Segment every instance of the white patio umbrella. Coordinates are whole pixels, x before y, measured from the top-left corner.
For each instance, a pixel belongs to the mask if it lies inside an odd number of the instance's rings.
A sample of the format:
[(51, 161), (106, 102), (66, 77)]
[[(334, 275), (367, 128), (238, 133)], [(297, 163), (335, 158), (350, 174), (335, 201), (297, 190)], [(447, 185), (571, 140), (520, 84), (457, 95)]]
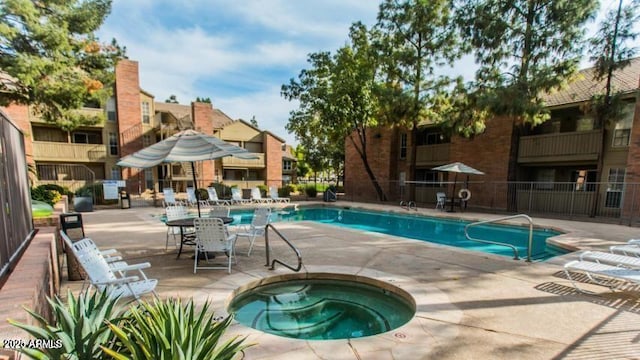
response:
[[(161, 163), (184, 162), (191, 162), (195, 192), (197, 195), (197, 182), (194, 162), (198, 161), (211, 160), (229, 156), (232, 156), (244, 159), (257, 159), (258, 157), (245, 149), (226, 142), (218, 138), (192, 130), (185, 130), (170, 137), (122, 158), (116, 164), (123, 167), (142, 168), (149, 168), (157, 165)], [(198, 215), (200, 218), (200, 206), (198, 201)]]
[(451, 172), (455, 173), (454, 182), (451, 198), (452, 199), (451, 203), (451, 207), (450, 211), (453, 211), (454, 202), (453, 202), (457, 180), (457, 174), (459, 173), (479, 175), (484, 175), (484, 173), (478, 170), (463, 163), (459, 162), (454, 162), (454, 163), (443, 165), (431, 169), (433, 170), (445, 172)]

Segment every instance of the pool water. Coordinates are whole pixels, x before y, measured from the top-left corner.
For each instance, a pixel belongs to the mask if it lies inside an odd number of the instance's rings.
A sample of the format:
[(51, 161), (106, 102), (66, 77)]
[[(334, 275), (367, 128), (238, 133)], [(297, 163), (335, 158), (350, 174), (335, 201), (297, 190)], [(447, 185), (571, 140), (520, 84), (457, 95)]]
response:
[[(312, 221), (342, 227), (403, 237), (462, 248), (470, 250), (506, 256), (513, 257), (513, 250), (507, 247), (477, 242), (466, 239), (464, 229), (469, 222), (461, 220), (453, 220), (405, 214), (334, 208), (301, 208), (297, 210), (276, 211), (272, 216), (271, 222)], [(528, 241), (528, 227), (511, 226), (496, 224), (476, 226), (469, 229), (469, 235), (474, 238), (483, 239), (506, 243), (513, 245), (517, 248), (520, 257), (526, 257)], [(546, 239), (561, 233), (547, 229), (534, 229), (532, 252), (532, 259), (537, 261), (544, 260), (565, 253), (562, 249), (551, 247), (546, 244)], [(250, 224), (253, 210), (232, 210), (231, 215), (234, 219), (233, 224)]]
[(244, 292), (235, 297), (229, 305), (229, 311), (239, 323), (268, 333), (286, 337), (311, 340), (343, 339), (364, 337), (384, 333), (407, 323), (415, 314), (415, 305), (405, 298), (391, 291), (362, 282), (331, 279), (297, 279), (262, 285)]

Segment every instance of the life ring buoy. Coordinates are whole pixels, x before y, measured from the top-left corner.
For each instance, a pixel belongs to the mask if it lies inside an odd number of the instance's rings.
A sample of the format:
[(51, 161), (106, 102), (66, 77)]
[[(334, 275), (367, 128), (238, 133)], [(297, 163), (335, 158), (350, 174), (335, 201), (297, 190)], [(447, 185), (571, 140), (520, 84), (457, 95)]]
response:
[(462, 201), (466, 201), (470, 200), (471, 196), (471, 191), (465, 188), (463, 189), (461, 189), (458, 194), (459, 197)]

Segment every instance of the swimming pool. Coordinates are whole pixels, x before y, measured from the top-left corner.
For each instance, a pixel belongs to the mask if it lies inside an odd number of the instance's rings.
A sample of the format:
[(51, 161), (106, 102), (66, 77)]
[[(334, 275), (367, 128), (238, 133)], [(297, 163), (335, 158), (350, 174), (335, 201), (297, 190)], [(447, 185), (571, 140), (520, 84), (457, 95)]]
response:
[[(456, 220), (395, 213), (335, 208), (310, 208), (291, 210), (277, 211), (272, 216), (271, 222), (311, 221), (336, 226), (403, 237), (462, 248), (469, 250), (513, 257), (513, 250), (507, 247), (488, 244), (467, 240), (464, 234), (464, 228), (469, 222), (461, 220)], [(528, 228), (495, 224), (474, 227), (469, 230), (469, 235), (475, 238), (486, 239), (510, 244), (515, 246), (521, 256), (526, 256), (528, 240)], [(546, 245), (546, 239), (561, 233), (547, 229), (534, 229), (532, 252), (532, 259), (538, 261), (547, 259), (567, 252)], [(234, 219), (233, 224), (250, 224), (253, 210), (232, 210), (231, 215)]]

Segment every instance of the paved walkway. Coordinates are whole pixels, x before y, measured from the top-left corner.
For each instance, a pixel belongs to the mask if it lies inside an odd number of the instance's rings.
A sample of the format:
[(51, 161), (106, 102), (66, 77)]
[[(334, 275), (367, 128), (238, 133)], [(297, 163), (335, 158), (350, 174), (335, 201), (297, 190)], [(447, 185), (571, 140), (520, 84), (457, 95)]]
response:
[[(564, 255), (543, 263), (530, 263), (403, 238), (340, 228), (310, 222), (276, 223), (276, 228), (293, 241), (302, 253), (304, 264), (303, 272), (332, 272), (361, 275), (389, 282), (409, 292), (416, 300), (417, 314), (408, 324), (385, 334), (352, 340), (318, 341), (295, 340), (262, 333), (236, 323), (229, 329), (229, 335), (238, 334), (249, 337), (247, 341), (258, 344), (246, 350), (245, 359), (576, 359), (640, 359), (640, 288), (631, 288), (627, 291), (612, 293), (606, 288), (587, 285), (596, 295), (590, 296), (577, 293), (561, 271), (563, 264), (576, 254)], [(251, 256), (247, 258), (248, 242), (240, 240), (238, 262), (230, 276), (224, 270), (202, 270), (193, 275), (193, 262), (189, 252), (176, 261), (176, 249), (165, 250), (166, 228), (157, 218), (162, 208), (134, 208), (126, 210), (101, 210), (83, 214), (86, 234), (102, 248), (118, 247), (130, 263), (148, 261), (153, 265), (146, 274), (159, 280), (159, 296), (192, 297), (198, 304), (210, 299), (217, 314), (224, 315), (233, 290), (263, 278), (292, 272), (282, 267), (270, 272), (264, 265), (264, 244), (259, 238)], [(535, 218), (536, 225), (569, 231), (564, 240), (572, 245), (605, 249), (612, 243), (621, 242), (640, 234), (638, 229), (623, 226), (541, 219)], [(475, 213), (451, 214), (422, 209), (418, 212), (430, 215), (485, 219), (495, 216)], [(398, 207), (340, 202), (336, 206), (363, 207), (406, 212)], [(274, 243), (274, 253), (291, 261), (283, 245)], [(78, 290), (80, 282), (66, 282), (61, 286)]]

